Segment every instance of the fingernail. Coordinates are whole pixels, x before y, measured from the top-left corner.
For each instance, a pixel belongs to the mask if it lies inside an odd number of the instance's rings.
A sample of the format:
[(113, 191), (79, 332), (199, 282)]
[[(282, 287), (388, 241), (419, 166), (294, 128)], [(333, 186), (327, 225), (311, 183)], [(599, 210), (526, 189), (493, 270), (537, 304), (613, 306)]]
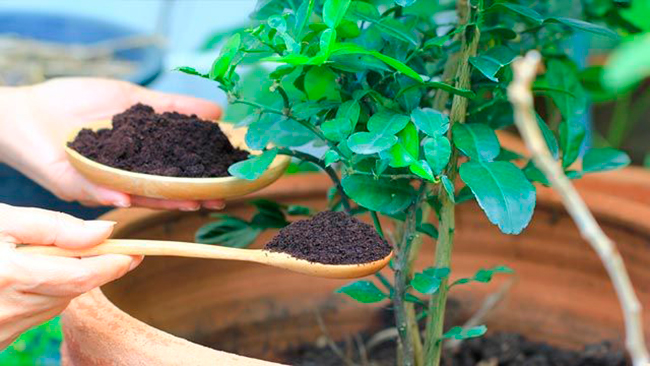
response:
[(225, 203), (207, 203), (203, 205), (206, 208), (216, 210), (221, 210), (225, 208), (226, 207)]
[(85, 225), (89, 226), (90, 227), (102, 230), (107, 230), (105, 229), (113, 228), (116, 224), (117, 223), (113, 221), (103, 220), (93, 220), (91, 221), (85, 221)]
[(191, 212), (198, 211), (200, 209), (200, 205), (196, 205), (198, 206), (186, 207), (180, 207), (179, 210), (182, 211), (187, 212)]
[(118, 200), (113, 203), (113, 205), (119, 208), (127, 208), (131, 207), (131, 203), (127, 201)]

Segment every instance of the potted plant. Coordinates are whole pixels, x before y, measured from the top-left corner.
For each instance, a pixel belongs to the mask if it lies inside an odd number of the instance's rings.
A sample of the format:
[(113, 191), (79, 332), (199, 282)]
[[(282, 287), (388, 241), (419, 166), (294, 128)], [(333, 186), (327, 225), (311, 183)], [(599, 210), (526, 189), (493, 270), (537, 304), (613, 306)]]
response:
[[(545, 58), (544, 73), (533, 86), (533, 92), (550, 96), (561, 121), (552, 127), (537, 114), (536, 123), (553, 158), (570, 178), (626, 166), (630, 159), (621, 151), (609, 148), (588, 150), (577, 165), (586, 129), (576, 121), (585, 113), (586, 103), (576, 67), (559, 42), (572, 32), (589, 32), (610, 38), (618, 35), (605, 27), (573, 18), (545, 16), (549, 10), (545, 3), (533, 8), (516, 3), (485, 0), (448, 2), (420, 0), (371, 1), (351, 0), (263, 0), (253, 16), (256, 25), (230, 36), (208, 73), (181, 66), (183, 72), (214, 80), (227, 94), (231, 104), (250, 107), (250, 116), (239, 124), (247, 127), (246, 141), (249, 147), (262, 152), (230, 167), (231, 175), (255, 180), (279, 153), (319, 166), (332, 181), (326, 209), (371, 219), (377, 231), (395, 248), (389, 277), (379, 272), (374, 281), (364, 279), (339, 287), (337, 291), (365, 304), (390, 301), (397, 337), (398, 359), (400, 365), (439, 365), (445, 339), (463, 340), (481, 336), (487, 331), (484, 325), (444, 328), (449, 291), (468, 283), (487, 283), (497, 274), (513, 273), (507, 262), (481, 269), (481, 263), (473, 263), (478, 271), (469, 276), (456, 276), (452, 261), (457, 219), (468, 202), (476, 202), (491, 223), (506, 235), (518, 235), (529, 225), (539, 196), (551, 197), (542, 186), (550, 183), (534, 162), (501, 147), (495, 131), (513, 125), (513, 112), (505, 90), (512, 79), (511, 62), (530, 48), (539, 50)], [(279, 229), (289, 224), (288, 215), (310, 216), (315, 210), (302, 204), (298, 198), (288, 198), (291, 204), (255, 200), (256, 212), (250, 220), (228, 214), (198, 230), (199, 241), (225, 245), (247, 246), (267, 229)], [(275, 64), (260, 88), (269, 90), (249, 99), (241, 89), (244, 84), (237, 66), (258, 61)], [(106, 303), (97, 293), (74, 306), (70, 323), (81, 324), (91, 302)], [(422, 253), (433, 254), (422, 242), (435, 239), (435, 260)], [(84, 330), (71, 330), (72, 339), (78, 341)], [(429, 264), (416, 270), (415, 262)], [(303, 179), (298, 184), (313, 184)]]
[[(207, 75), (185, 67), (180, 70), (218, 81), (232, 104), (246, 104), (256, 109), (247, 123), (247, 144), (264, 152), (230, 168), (231, 174), (252, 180), (260, 175), (276, 154), (286, 154), (317, 165), (331, 177), (336, 191), (331, 194), (330, 208), (355, 215), (366, 213), (372, 217), (379, 234), (385, 235), (378, 216), (387, 215), (397, 222), (394, 236), (393, 281), (379, 277), (383, 290), (370, 281), (356, 281), (338, 290), (361, 302), (377, 302), (389, 297), (393, 303), (402, 364), (439, 364), (443, 338), (472, 338), (484, 334), (485, 327), (442, 329), (447, 294), (451, 287), (473, 281), (488, 282), (494, 273), (511, 273), (510, 268), (501, 266), (479, 271), (473, 278), (449, 282), (456, 205), (468, 199), (476, 199), (490, 221), (506, 234), (518, 234), (529, 224), (535, 205), (535, 182), (549, 184), (531, 159), (523, 170), (510, 161), (521, 158), (501, 148), (494, 131), (512, 124), (512, 115), (504, 90), (512, 78), (508, 65), (526, 49), (537, 48), (546, 56), (546, 73), (533, 89), (550, 95), (561, 118), (555, 132), (538, 116), (547, 146), (573, 179), (588, 173), (619, 168), (630, 163), (625, 153), (612, 149), (591, 149), (584, 155), (581, 171), (570, 168), (579, 156), (585, 131), (578, 121), (587, 106), (575, 65), (557, 42), (572, 32), (589, 32), (616, 38), (616, 33), (604, 27), (571, 18), (542, 16), (544, 12), (511, 2), (470, 1), (434, 5), (427, 1), (401, 0), (382, 2), (327, 0), (323, 2), (263, 1), (254, 17), (262, 20), (257, 26), (230, 38)], [(276, 100), (247, 100), (239, 91), (237, 64), (262, 55), (263, 60), (280, 64), (268, 75)], [(419, 235), (428, 235), (437, 240), (435, 263), (424, 271), (413, 273), (412, 263), (420, 247)], [(203, 241), (221, 242), (232, 233), (223, 232), (223, 222), (208, 226), (198, 235)], [(320, 156), (303, 152), (298, 147), (308, 144), (327, 147)], [(420, 338), (417, 318), (426, 317), (425, 339)], [(413, 305), (423, 307), (419, 315)]]

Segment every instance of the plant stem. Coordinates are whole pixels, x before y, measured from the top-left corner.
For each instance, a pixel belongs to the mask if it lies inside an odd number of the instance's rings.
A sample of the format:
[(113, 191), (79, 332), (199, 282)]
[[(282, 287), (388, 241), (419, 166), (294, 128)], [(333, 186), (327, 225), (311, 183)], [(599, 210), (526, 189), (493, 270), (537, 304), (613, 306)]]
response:
[[(425, 366), (439, 366), (442, 350), (442, 338), (448, 290), (448, 279), (443, 279), (438, 293), (430, 298), (425, 343)], [(451, 268), (451, 257), (455, 227), (455, 205), (440, 188), (439, 196), (442, 206), (440, 215), (439, 236), (436, 247), (435, 260), (435, 268)], [(469, 63), (469, 58), (475, 55), (478, 45), (480, 34), (478, 27), (467, 27), (463, 35), (463, 40), (456, 77), (456, 88), (471, 89), (470, 81), (471, 71)], [(468, 103), (466, 98), (454, 95), (450, 115), (450, 132), (454, 123), (464, 123), (466, 118)], [(461, 24), (467, 24), (472, 15), (469, 0), (459, 0), (458, 5), (459, 17)], [(458, 151), (454, 147), (446, 173), (451, 181), (455, 181), (458, 163)]]
[(409, 207), (403, 226), (401, 242), (396, 249), (394, 258), (395, 278), (395, 292), (393, 298), (394, 309), (397, 331), (398, 329), (398, 348), (401, 352), (401, 360), (403, 366), (415, 366), (415, 350), (412, 338), (409, 331), (409, 322), (404, 298), (406, 294), (410, 275), (408, 266), (409, 262), (409, 252), (411, 244), (416, 235), (416, 216), (418, 200)]

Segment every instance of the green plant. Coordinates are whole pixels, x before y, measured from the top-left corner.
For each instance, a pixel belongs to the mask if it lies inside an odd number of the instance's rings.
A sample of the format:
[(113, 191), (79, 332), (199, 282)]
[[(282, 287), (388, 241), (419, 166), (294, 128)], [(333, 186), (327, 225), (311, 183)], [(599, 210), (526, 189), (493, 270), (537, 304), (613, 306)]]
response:
[[(395, 223), (390, 236), (394, 249), (392, 281), (377, 273), (378, 285), (368, 279), (343, 286), (339, 291), (363, 303), (392, 300), (398, 334), (400, 361), (403, 365), (439, 365), (443, 340), (470, 338), (485, 334), (486, 327), (442, 329), (448, 293), (454, 286), (472, 282), (489, 282), (494, 274), (512, 272), (507, 266), (479, 270), (473, 278), (450, 280), (456, 206), (475, 199), (490, 221), (507, 234), (519, 234), (532, 219), (536, 198), (534, 183), (549, 184), (533, 162), (501, 147), (495, 131), (513, 125), (512, 111), (505, 92), (512, 76), (509, 64), (527, 49), (539, 49), (547, 59), (545, 73), (533, 87), (535, 94), (549, 98), (548, 113), (559, 117), (557, 124), (549, 124), (538, 116), (547, 146), (569, 176), (576, 179), (588, 173), (619, 168), (630, 163), (625, 153), (612, 149), (592, 149), (586, 152), (581, 169), (578, 162), (586, 130), (579, 122), (587, 103), (576, 64), (569, 58), (559, 42), (574, 32), (589, 32), (599, 36), (617, 38), (617, 34), (607, 28), (577, 19), (544, 15), (551, 11), (543, 2), (532, 8), (517, 2), (482, 0), (437, 1), (427, 0), (363, 1), (357, 0), (263, 0), (252, 17), (256, 24), (230, 37), (207, 74), (184, 66), (181, 71), (217, 81), (233, 105), (246, 105), (246, 118), (238, 123), (249, 128), (245, 139), (249, 147), (263, 152), (230, 167), (231, 175), (255, 180), (279, 153), (315, 164), (331, 178), (334, 186), (330, 194), (330, 210), (343, 210), (353, 215), (370, 214), (380, 235), (384, 236), (380, 215)], [(229, 217), (205, 227), (198, 238), (206, 242), (233, 245), (229, 227), (251, 242), (262, 229), (286, 226), (290, 208), (267, 202), (255, 203), (263, 220), (245, 221)], [(246, 93), (237, 66), (262, 61), (277, 64), (264, 81), (255, 83), (262, 88)], [(431, 267), (417, 273), (412, 265), (421, 246), (421, 234), (436, 239), (436, 254)], [(321, 147), (320, 154), (306, 152)], [(420, 326), (427, 330), (421, 339)], [(310, 213), (304, 207), (299, 214)]]

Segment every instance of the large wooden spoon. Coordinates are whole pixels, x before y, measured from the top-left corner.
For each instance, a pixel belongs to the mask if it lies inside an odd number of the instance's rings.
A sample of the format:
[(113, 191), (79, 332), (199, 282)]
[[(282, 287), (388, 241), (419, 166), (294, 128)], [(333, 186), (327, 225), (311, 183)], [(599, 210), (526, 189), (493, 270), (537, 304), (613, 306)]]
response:
[(53, 246), (38, 246), (26, 245), (18, 247), (19, 251), (29, 253), (58, 256), (73, 257), (86, 257), (107, 254), (117, 254), (155, 256), (170, 256), (245, 261), (264, 264), (312, 276), (330, 278), (356, 278), (366, 276), (377, 272), (387, 265), (390, 260), (392, 253), (379, 260), (367, 263), (338, 265), (317, 263), (297, 258), (285, 253), (273, 252), (261, 249), (240, 249), (202, 244), (168, 241), (110, 239), (93, 248), (79, 250), (65, 249)]

